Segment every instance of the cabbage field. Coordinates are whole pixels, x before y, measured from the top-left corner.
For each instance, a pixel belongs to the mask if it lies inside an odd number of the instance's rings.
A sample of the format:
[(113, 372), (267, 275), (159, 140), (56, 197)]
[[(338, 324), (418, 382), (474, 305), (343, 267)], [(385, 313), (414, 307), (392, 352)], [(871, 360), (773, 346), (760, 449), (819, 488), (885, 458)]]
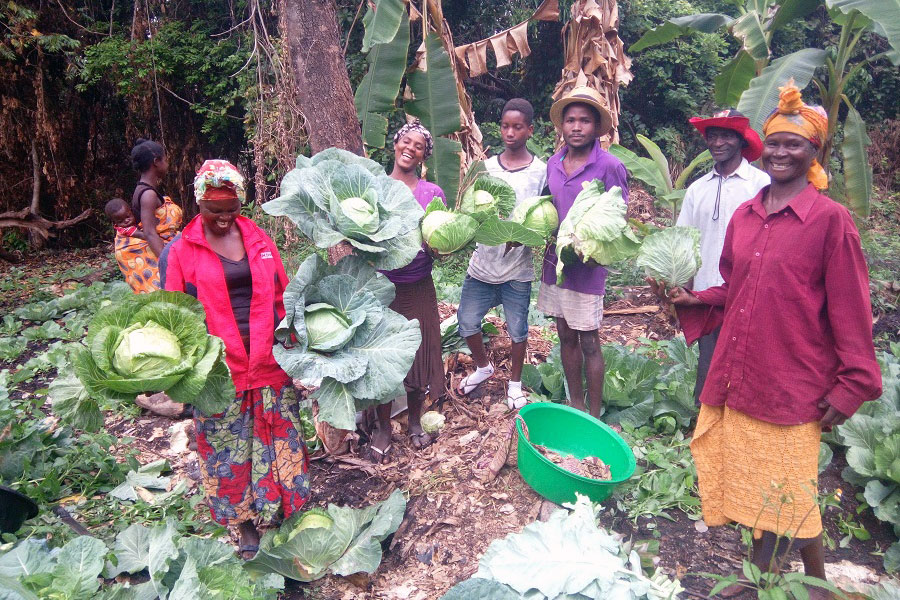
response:
[[(456, 330), (455, 308), (468, 253), (455, 253), (435, 266), (435, 282), (441, 305), (446, 394), (429, 402), (445, 419), (435, 445), (416, 453), (403, 436), (394, 435), (393, 461), (379, 466), (359, 458), (365, 434), (353, 434), (326, 453), (313, 425), (310, 398), (301, 397), (305, 437), (312, 453), (310, 509), (264, 535), (262, 550), (254, 560), (242, 563), (233, 552), (234, 534), (211, 521), (202, 489), (190, 418), (154, 416), (124, 398), (121, 382), (100, 377), (98, 364), (116, 361), (194, 386), (222, 386), (214, 377), (218, 349), (202, 338), (185, 341), (204, 350), (191, 353), (209, 365), (187, 364), (160, 342), (153, 357), (126, 355), (125, 346), (89, 363), (84, 355), (100, 335), (129, 341), (134, 332), (169, 325), (172, 317), (137, 305), (106, 248), (32, 257), (20, 266), (3, 266), (0, 332), (0, 481), (35, 500), (40, 512), (0, 540), (0, 587), (7, 598), (417, 598), (518, 598), (529, 589), (529, 598), (705, 598), (716, 579), (740, 569), (749, 533), (731, 527), (707, 529), (701, 521), (689, 441), (696, 412), (692, 395), (697, 359), (642, 281), (644, 269), (658, 269), (640, 256), (618, 264), (611, 275), (602, 335), (606, 365), (603, 420), (619, 430), (633, 450), (639, 469), (599, 506), (582, 499), (567, 513), (544, 501), (524, 483), (515, 466), (490, 467), (491, 460), (508, 444), (512, 414), (502, 402), (509, 365), (509, 343), (500, 314), (490, 312), (483, 325), (487, 349), (499, 372), (465, 401), (452, 391), (472, 363)], [(873, 585), (900, 566), (900, 457), (900, 345), (882, 336), (878, 341), (885, 391), (821, 444), (820, 505), (824, 517), (830, 580), (847, 591)], [(322, 373), (338, 375), (352, 353), (353, 332), (364, 327), (382, 290), (365, 272), (329, 267), (308, 247), (285, 253), (293, 268), (302, 263), (288, 311), (314, 323), (317, 338), (285, 350), (297, 364), (313, 360)], [(561, 402), (565, 397), (557, 336), (551, 322), (532, 309), (524, 383), (533, 401)], [(628, 213), (653, 224), (656, 208), (637, 190)], [(107, 392), (87, 394), (76, 376), (78, 369), (97, 376), (92, 381)], [(334, 406), (323, 416), (342, 425), (354, 417)], [(316, 345), (329, 349), (333, 365), (310, 353)], [(191, 318), (193, 305), (169, 308)], [(135, 328), (107, 314), (140, 321)], [(790, 588), (788, 575), (771, 584)], [(117, 328), (101, 335), (106, 320)]]

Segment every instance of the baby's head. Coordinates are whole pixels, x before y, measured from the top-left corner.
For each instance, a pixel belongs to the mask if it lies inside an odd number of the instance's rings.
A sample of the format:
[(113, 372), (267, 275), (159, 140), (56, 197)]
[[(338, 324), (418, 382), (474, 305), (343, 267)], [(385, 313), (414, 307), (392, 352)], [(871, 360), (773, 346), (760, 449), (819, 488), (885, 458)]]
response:
[(107, 216), (112, 222), (115, 227), (126, 228), (136, 225), (136, 220), (130, 206), (122, 198), (113, 198), (105, 205), (105, 212)]

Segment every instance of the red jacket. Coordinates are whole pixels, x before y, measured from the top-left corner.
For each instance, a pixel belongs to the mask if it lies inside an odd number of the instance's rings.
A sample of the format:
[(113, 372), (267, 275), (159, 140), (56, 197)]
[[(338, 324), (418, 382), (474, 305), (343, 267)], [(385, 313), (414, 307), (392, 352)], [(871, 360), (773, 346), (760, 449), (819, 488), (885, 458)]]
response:
[(250, 313), (250, 356), (246, 351), (233, 313), (220, 259), (207, 243), (199, 215), (185, 227), (180, 238), (173, 243), (169, 251), (165, 285), (166, 290), (184, 292), (194, 296), (200, 301), (206, 311), (208, 332), (219, 337), (225, 342), (226, 358), (237, 392), (267, 386), (280, 386), (290, 378), (273, 358), (274, 327), (285, 314), (283, 295), (288, 279), (275, 244), (251, 219), (240, 216), (234, 221), (242, 236), (250, 267), (253, 284)]

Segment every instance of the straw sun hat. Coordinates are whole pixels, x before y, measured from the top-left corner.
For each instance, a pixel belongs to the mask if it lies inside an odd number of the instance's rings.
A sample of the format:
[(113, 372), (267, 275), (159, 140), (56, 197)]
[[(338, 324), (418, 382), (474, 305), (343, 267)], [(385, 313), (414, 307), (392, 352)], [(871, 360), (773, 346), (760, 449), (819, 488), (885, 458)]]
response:
[(582, 103), (590, 106), (597, 110), (600, 116), (600, 122), (595, 130), (598, 137), (607, 133), (610, 129), (612, 125), (612, 117), (605, 100), (598, 91), (586, 86), (580, 86), (574, 88), (557, 101), (552, 104), (550, 111), (550, 118), (556, 128), (561, 130), (562, 121), (562, 117), (565, 107), (574, 103)]

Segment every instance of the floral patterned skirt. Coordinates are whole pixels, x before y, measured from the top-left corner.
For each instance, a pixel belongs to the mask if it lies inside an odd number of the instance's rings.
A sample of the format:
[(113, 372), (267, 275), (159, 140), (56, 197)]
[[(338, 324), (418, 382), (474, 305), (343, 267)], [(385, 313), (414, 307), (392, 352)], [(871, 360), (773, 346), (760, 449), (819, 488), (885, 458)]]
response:
[(206, 418), (195, 411), (195, 427), (201, 464), (202, 481), (213, 519), (223, 525), (235, 525), (248, 520), (270, 522), (281, 513), (286, 518), (301, 508), (309, 496), (309, 461), (301, 430), (298, 401), (295, 388), (289, 383), (280, 389), (267, 386), (238, 393), (234, 404), (222, 414)]

